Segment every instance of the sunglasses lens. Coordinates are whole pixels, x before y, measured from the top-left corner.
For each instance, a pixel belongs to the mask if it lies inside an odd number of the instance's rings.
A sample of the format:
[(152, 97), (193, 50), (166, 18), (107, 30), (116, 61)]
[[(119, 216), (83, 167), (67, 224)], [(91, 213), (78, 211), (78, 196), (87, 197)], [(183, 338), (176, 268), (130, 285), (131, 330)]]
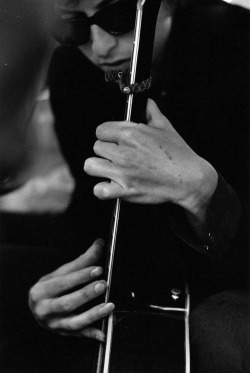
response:
[(105, 30), (111, 34), (116, 35), (122, 34), (131, 31), (134, 27), (135, 21), (135, 17), (128, 17), (128, 15), (124, 17), (120, 15), (113, 18), (108, 21), (102, 20), (104, 21), (100, 22), (100, 27), (101, 27)]
[(85, 43), (89, 40), (89, 36), (90, 32), (89, 27), (87, 23), (85, 20), (76, 18), (77, 19), (71, 19), (59, 20), (56, 24), (53, 31), (53, 35), (54, 37), (60, 44), (65, 45), (77, 46)]
[(131, 31), (134, 27), (135, 23), (136, 9), (136, 2), (133, 0), (128, 0), (126, 1), (122, 0), (106, 8), (103, 12), (102, 17), (99, 18), (98, 23), (101, 27), (110, 33), (116, 35), (124, 33)]

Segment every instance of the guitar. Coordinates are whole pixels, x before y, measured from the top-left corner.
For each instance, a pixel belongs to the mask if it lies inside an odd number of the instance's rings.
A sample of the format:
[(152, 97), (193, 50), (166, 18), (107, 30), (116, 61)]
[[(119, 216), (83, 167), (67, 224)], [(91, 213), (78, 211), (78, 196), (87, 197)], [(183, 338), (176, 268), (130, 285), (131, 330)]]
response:
[[(112, 223), (106, 270), (106, 278), (108, 285), (105, 302), (111, 301), (116, 304), (116, 310), (108, 318), (103, 320), (102, 329), (107, 336), (106, 343), (99, 346), (96, 373), (140, 373), (153, 372), (190, 373), (189, 318), (190, 299), (187, 286), (175, 287), (165, 290), (165, 297), (157, 302), (145, 301), (139, 292), (127, 289), (122, 296), (116, 288), (117, 281), (113, 275), (113, 268), (116, 263), (115, 256), (121, 205), (121, 200), (117, 199), (115, 203), (113, 219)], [(149, 66), (146, 62), (151, 61), (154, 36), (154, 30), (160, 2), (155, 0), (147, 2), (147, 17), (145, 21), (142, 17), (146, 0), (138, 0), (134, 37), (134, 46), (129, 73), (121, 71), (109, 73), (107, 80), (114, 76), (114, 81), (119, 79), (121, 91), (127, 95), (124, 120), (128, 121), (140, 118), (143, 108), (145, 111), (145, 95), (139, 97), (134, 93), (143, 92), (150, 87)], [(152, 48), (147, 48), (147, 55), (145, 55), (145, 49), (139, 48), (142, 20), (144, 21), (144, 27), (148, 27), (148, 19), (151, 18), (151, 42)], [(138, 61), (142, 61), (142, 68), (138, 70)], [(118, 248), (116, 256), (120, 254)]]

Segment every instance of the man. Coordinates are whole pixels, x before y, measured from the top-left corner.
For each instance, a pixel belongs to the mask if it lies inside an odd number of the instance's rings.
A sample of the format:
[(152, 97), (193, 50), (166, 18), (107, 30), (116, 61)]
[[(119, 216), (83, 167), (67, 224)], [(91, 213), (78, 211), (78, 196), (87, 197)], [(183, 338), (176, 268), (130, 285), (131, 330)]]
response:
[[(243, 202), (245, 197), (246, 173), (246, 155), (242, 147), (246, 134), (246, 40), (241, 28), (245, 31), (249, 14), (240, 8), (234, 8), (219, 1), (192, 2), (188, 4), (162, 3), (156, 30), (154, 57), (152, 67), (152, 88), (147, 108), (147, 125), (121, 122), (124, 99), (117, 84), (107, 86), (103, 77), (106, 70), (123, 70), (128, 67), (131, 53), (133, 29), (113, 30), (113, 25), (105, 23), (105, 14), (110, 16), (109, 22), (124, 9), (124, 1), (112, 2), (82, 0), (78, 2), (69, 2), (61, 9), (63, 18), (73, 27), (67, 40), (79, 46), (59, 47), (52, 59), (49, 76), (52, 105), (56, 119), (56, 129), (63, 153), (76, 180), (76, 190), (66, 216), (72, 236), (72, 245), (77, 253), (97, 237), (107, 237), (112, 205), (107, 200), (119, 197), (126, 202), (122, 206), (121, 231), (118, 279), (119, 292), (126, 293), (132, 284), (145, 301), (154, 295), (162, 299), (165, 283), (177, 284), (184, 278), (188, 279), (194, 300), (225, 289), (242, 286), (245, 280), (236, 277), (242, 268), (243, 251), (247, 243), (239, 244), (244, 235), (235, 232), (239, 221), (239, 205), (235, 193), (219, 174), (232, 184)], [(103, 271), (94, 265), (100, 256), (102, 241), (96, 241), (85, 254), (41, 279), (30, 291), (30, 307), (42, 324), (63, 334), (82, 335), (103, 340), (105, 335), (91, 323), (110, 313), (114, 308), (113, 304), (99, 304), (81, 313), (80, 307), (106, 290), (106, 282), (96, 279)], [(207, 369), (221, 371), (217, 361)], [(236, 371), (234, 360), (224, 371)], [(73, 25), (82, 24), (80, 36)], [(93, 176), (111, 180), (99, 183)], [(199, 368), (202, 372), (206, 363), (204, 359)], [(95, 23), (88, 22), (95, 15)], [(82, 173), (83, 163), (86, 174)], [(225, 357), (223, 364), (229, 363)], [(93, 143), (95, 156), (92, 152)]]

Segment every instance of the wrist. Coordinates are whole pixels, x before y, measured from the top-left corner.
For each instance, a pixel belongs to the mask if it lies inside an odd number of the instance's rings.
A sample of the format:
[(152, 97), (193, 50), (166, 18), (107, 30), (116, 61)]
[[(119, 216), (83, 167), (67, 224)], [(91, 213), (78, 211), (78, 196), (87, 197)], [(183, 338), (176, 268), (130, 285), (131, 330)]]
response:
[(206, 219), (206, 214), (207, 208), (216, 189), (218, 181), (218, 175), (215, 169), (204, 159), (200, 158), (199, 167), (196, 168), (194, 175), (192, 179), (192, 183), (188, 193), (187, 192), (186, 198), (182, 201), (181, 205), (185, 210), (188, 217), (198, 224), (202, 224)]

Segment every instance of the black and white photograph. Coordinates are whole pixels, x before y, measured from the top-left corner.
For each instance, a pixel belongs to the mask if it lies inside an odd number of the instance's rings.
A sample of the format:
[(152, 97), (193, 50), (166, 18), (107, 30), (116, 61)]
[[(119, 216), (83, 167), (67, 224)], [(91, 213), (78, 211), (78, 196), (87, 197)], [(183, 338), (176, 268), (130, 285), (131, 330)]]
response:
[(250, 373), (250, 214), (249, 188), (250, 62), (250, 0), (0, 0), (0, 373)]

